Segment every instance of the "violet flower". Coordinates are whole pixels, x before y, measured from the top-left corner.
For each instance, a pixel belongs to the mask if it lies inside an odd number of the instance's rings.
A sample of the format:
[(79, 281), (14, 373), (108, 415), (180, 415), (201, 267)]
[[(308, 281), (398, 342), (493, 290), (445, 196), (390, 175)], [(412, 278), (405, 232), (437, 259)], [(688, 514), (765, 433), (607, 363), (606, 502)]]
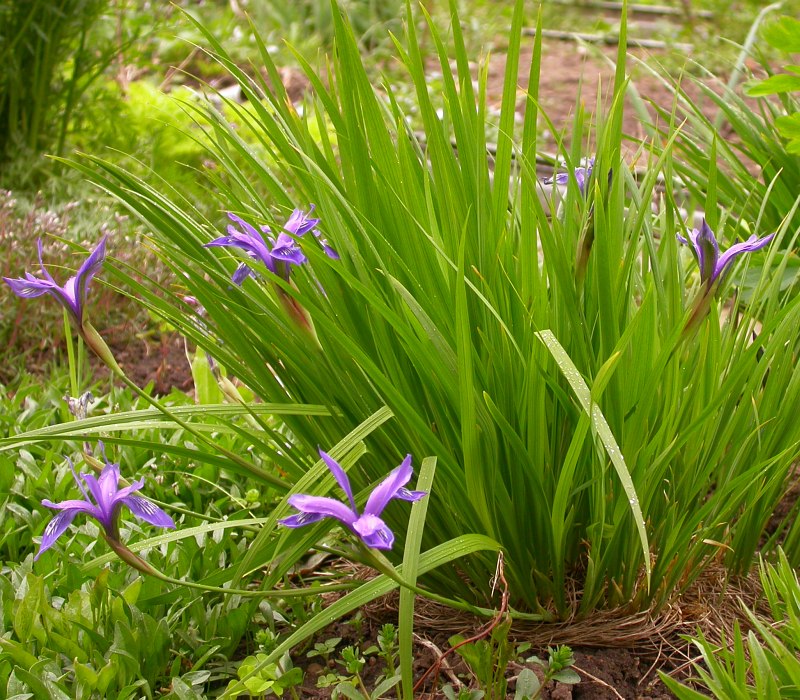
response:
[(701, 281), (705, 283), (709, 290), (725, 276), (737, 256), (745, 252), (752, 252), (763, 248), (769, 244), (774, 237), (774, 233), (761, 238), (754, 234), (745, 241), (733, 245), (721, 255), (718, 243), (713, 232), (703, 218), (700, 230), (692, 228), (688, 240), (681, 235), (677, 236), (678, 240), (685, 245), (690, 245), (692, 252), (698, 263), (700, 270)]
[[(204, 247), (233, 247), (243, 249), (251, 259), (262, 262), (270, 272), (288, 281), (290, 269), (289, 265), (303, 265), (307, 260), (296, 240), (290, 234), (299, 237), (312, 231), (329, 257), (337, 259), (338, 255), (316, 229), (319, 219), (309, 217), (314, 208), (312, 204), (308, 214), (296, 208), (276, 238), (271, 237), (271, 229), (267, 226), (262, 226), (260, 231), (237, 215), (229, 212), (228, 217), (239, 226), (228, 225), (226, 235), (207, 243)], [(241, 263), (232, 276), (232, 281), (240, 286), (248, 276), (255, 274), (249, 264)]]
[(339, 254), (329, 245), (327, 239), (323, 238), (320, 231), (316, 227), (320, 220), (319, 218), (312, 219), (308, 218), (316, 206), (312, 204), (307, 215), (303, 210), (295, 209), (289, 219), (284, 226), (284, 230), (301, 237), (306, 232), (311, 231), (328, 257), (335, 260), (340, 258)]
[(361, 515), (357, 510), (348, 477), (339, 464), (323, 451), (319, 450), (320, 456), (333, 474), (337, 482), (348, 497), (349, 506), (331, 498), (301, 494), (289, 496), (288, 503), (301, 512), (278, 521), (282, 525), (293, 528), (301, 527), (318, 521), (326, 517), (332, 517), (341, 521), (370, 548), (390, 550), (394, 541), (394, 535), (382, 519), (380, 515), (390, 500), (395, 498), (407, 501), (417, 501), (427, 494), (423, 491), (411, 491), (405, 487), (414, 472), (411, 466), (411, 455), (407, 455), (402, 464), (393, 470), (371, 493)]
[(88, 286), (91, 280), (100, 269), (105, 259), (105, 251), (106, 237), (103, 237), (98, 245), (81, 266), (75, 275), (69, 278), (63, 286), (58, 285), (43, 264), (42, 255), (42, 239), (38, 240), (38, 255), (43, 279), (38, 278), (26, 271), (24, 278), (3, 278), (15, 294), (24, 298), (33, 298), (48, 293), (57, 299), (61, 305), (69, 311), (79, 328), (83, 328), (83, 314), (88, 292)]
[(569, 181), (570, 175), (574, 176), (581, 194), (584, 195), (587, 182), (591, 176), (593, 170), (595, 159), (592, 157), (582, 161), (583, 165), (572, 170), (572, 172), (560, 172), (551, 177), (545, 178), (542, 184), (553, 185), (566, 186)]
[(80, 500), (68, 500), (56, 503), (44, 498), (41, 504), (58, 511), (43, 531), (40, 549), (33, 559), (38, 559), (67, 529), (78, 513), (84, 513), (96, 519), (105, 532), (106, 539), (119, 554), (121, 548), (127, 551), (119, 540), (119, 517), (121, 508), (124, 504), (136, 517), (157, 527), (174, 529), (175, 525), (171, 517), (150, 501), (136, 494), (144, 486), (144, 478), (126, 487), (119, 488), (119, 464), (108, 462), (103, 452), (106, 465), (98, 478), (88, 473), (80, 474), (89, 489), (88, 493), (72, 470), (84, 498)]

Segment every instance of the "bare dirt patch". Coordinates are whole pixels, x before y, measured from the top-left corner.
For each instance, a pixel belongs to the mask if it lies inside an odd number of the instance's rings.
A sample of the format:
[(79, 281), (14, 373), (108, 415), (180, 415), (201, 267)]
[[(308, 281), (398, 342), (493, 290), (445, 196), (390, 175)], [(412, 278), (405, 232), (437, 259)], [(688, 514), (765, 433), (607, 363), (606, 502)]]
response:
[[(557, 132), (563, 130), (569, 134), (577, 103), (582, 104), (589, 116), (595, 114), (599, 93), (604, 105), (609, 105), (614, 82), (614, 68), (612, 64), (616, 57), (616, 47), (607, 46), (590, 48), (570, 42), (543, 39), (541, 66), (539, 81), (539, 102), (542, 109), (552, 122)], [(665, 54), (643, 49), (630, 49), (627, 69), (642, 99), (647, 104), (651, 119), (657, 116), (652, 104), (669, 110), (674, 102), (674, 93), (664, 82), (636, 63), (641, 60), (656, 66), (664, 60)], [(497, 54), (490, 57), (487, 91), (489, 106), (499, 109), (502, 96), (506, 58), (505, 54)], [(627, 135), (643, 139), (646, 133), (629, 98), (626, 102), (622, 128)], [(528, 45), (521, 50), (518, 84), (522, 90), (527, 90), (533, 49)], [(692, 98), (702, 102), (701, 89), (687, 79), (682, 86)], [(527, 96), (521, 92), (517, 100), (517, 112), (524, 112)], [(549, 133), (543, 146), (552, 147), (556, 143), (555, 134)], [(708, 102), (707, 111), (713, 115), (717, 109)]]

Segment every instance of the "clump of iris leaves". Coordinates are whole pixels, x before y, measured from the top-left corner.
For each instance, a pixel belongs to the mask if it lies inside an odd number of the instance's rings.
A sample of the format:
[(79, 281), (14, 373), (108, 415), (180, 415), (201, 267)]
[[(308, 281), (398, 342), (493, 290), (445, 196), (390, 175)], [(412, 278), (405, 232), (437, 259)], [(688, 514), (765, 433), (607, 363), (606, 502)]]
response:
[[(210, 219), (168, 181), (144, 180), (115, 163), (91, 156), (70, 163), (147, 227), (150, 244), (173, 274), (164, 284), (96, 254), (71, 287), (18, 286), (17, 292), (58, 297), (80, 345), (96, 352), (130, 390), (95, 385), (96, 402), (74, 400), (70, 414), (59, 397), (82, 394), (73, 374), (43, 396), (24, 384), (7, 404), (0, 452), (5, 492), (1, 545), (8, 566), (0, 580), (0, 672), (10, 697), (197, 697), (245, 692), (248, 680), (288, 657), (329, 624), (397, 588), (400, 693), (412, 698), (414, 602), (421, 596), (490, 618), (498, 615), (498, 556), (501, 551), (509, 617), (548, 622), (610, 609), (659, 612), (714, 565), (739, 576), (781, 539), (787, 567), (800, 563), (799, 527), (793, 513), (764, 534), (800, 454), (798, 339), (800, 300), (793, 292), (793, 254), (798, 233), (797, 167), (774, 169), (783, 144), (773, 124), (788, 104), (765, 101), (758, 115), (734, 95), (710, 96), (743, 140), (742, 149), (716, 138), (714, 126), (677, 87), (674, 107), (646, 121), (648, 139), (631, 142), (621, 131), (625, 97), (636, 93), (626, 77), (624, 20), (611, 97), (588, 118), (581, 103), (558, 144), (566, 175), (545, 189), (536, 170), (537, 135), (548, 117), (537, 107), (542, 32), (536, 34), (527, 90), (517, 87), (524, 3), (518, 1), (509, 37), (505, 84), (492, 153), (486, 144), (486, 72), (470, 63), (455, 11), (446, 32), (429, 21), (421, 43), (417, 11), (410, 9), (395, 50), (413, 85), (424, 134), (414, 132), (389, 86), (371, 82), (346, 19), (334, 11), (335, 48), (323, 75), (297, 55), (312, 86), (300, 113), (287, 98), (272, 56), (256, 35), (263, 72), (240, 69), (214, 35), (205, 31), (206, 50), (240, 83), (247, 104), (184, 103), (202, 128), (208, 168), (198, 173), (220, 213)], [(91, 319), (90, 278), (118, 288), (183, 334), (191, 347), (197, 395), (155, 398), (127, 380)], [(127, 483), (144, 476), (140, 494), (177, 527), (161, 534), (124, 513), (101, 511), (112, 532), (82, 514), (33, 562), (54, 505), (81, 498), (71, 462), (99, 470), (98, 440)], [(300, 574), (313, 550), (370, 565), (377, 576), (350, 582), (320, 569)], [(257, 625), (272, 631), (271, 641), (236, 679), (236, 653)], [(418, 478), (386, 494), (386, 475), (410, 453)], [(442, 63), (443, 106), (433, 105), (425, 70), (434, 57)], [(283, 222), (314, 204), (315, 230), (286, 229)], [(383, 526), (395, 537), (391, 548), (374, 546)], [(525, 104), (521, 135), (514, 128), (519, 99)], [(111, 235), (102, 244), (112, 259), (118, 241)], [(320, 605), (323, 590), (337, 591), (335, 602)]]

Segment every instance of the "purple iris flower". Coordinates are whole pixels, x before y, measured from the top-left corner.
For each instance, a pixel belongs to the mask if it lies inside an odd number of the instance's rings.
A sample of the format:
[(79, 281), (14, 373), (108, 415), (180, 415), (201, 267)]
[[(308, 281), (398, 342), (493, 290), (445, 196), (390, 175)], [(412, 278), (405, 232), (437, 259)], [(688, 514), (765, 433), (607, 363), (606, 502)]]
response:
[[(267, 226), (262, 226), (260, 231), (237, 215), (228, 212), (228, 217), (238, 226), (228, 225), (226, 235), (207, 243), (204, 247), (234, 247), (242, 249), (254, 260), (262, 262), (270, 271), (288, 281), (290, 265), (303, 265), (307, 260), (296, 240), (290, 234), (298, 237), (312, 231), (328, 256), (338, 260), (338, 255), (316, 229), (319, 219), (309, 217), (315, 206), (312, 204), (308, 213), (295, 209), (276, 239), (271, 236), (271, 229)], [(248, 276), (255, 274), (249, 264), (241, 263), (232, 276), (232, 281), (240, 286)]]
[(587, 182), (591, 176), (593, 170), (595, 159), (593, 157), (583, 160), (584, 165), (573, 169), (572, 173), (566, 172), (561, 172), (551, 177), (544, 179), (542, 183), (550, 185), (555, 184), (561, 186), (567, 186), (571, 174), (574, 176), (581, 194), (585, 194), (585, 188)]
[(370, 548), (390, 550), (394, 541), (394, 535), (382, 519), (380, 515), (390, 500), (395, 498), (407, 501), (417, 501), (427, 494), (423, 491), (412, 491), (404, 487), (412, 477), (411, 455), (407, 455), (403, 462), (388, 475), (370, 494), (362, 514), (358, 514), (348, 477), (339, 464), (323, 451), (319, 450), (320, 455), (347, 496), (350, 504), (348, 506), (332, 498), (298, 494), (289, 497), (288, 503), (301, 512), (279, 521), (284, 526), (295, 528), (316, 522), (326, 517), (332, 517), (338, 519), (357, 535)]
[(97, 479), (93, 474), (84, 473), (80, 474), (89, 489), (89, 494), (72, 471), (84, 497), (83, 500), (68, 500), (56, 503), (44, 498), (41, 504), (59, 511), (48, 524), (43, 533), (39, 551), (34, 558), (38, 559), (64, 533), (78, 513), (84, 513), (96, 519), (102, 527), (110, 544), (119, 544), (119, 532), (118, 523), (120, 511), (123, 504), (138, 518), (158, 527), (174, 529), (175, 525), (171, 517), (150, 501), (136, 494), (144, 486), (144, 478), (124, 488), (119, 488), (119, 465), (106, 461), (106, 465)]
[(311, 231), (325, 252), (331, 259), (337, 260), (341, 257), (328, 243), (327, 239), (323, 238), (320, 231), (316, 227), (320, 220), (319, 218), (309, 218), (315, 207), (312, 203), (307, 214), (301, 210), (295, 209), (289, 219), (284, 226), (284, 230), (294, 234), (300, 236), (309, 231)]
[(16, 295), (26, 298), (32, 298), (48, 293), (57, 299), (62, 306), (68, 310), (77, 323), (79, 328), (83, 328), (83, 312), (88, 292), (88, 286), (91, 280), (100, 269), (105, 259), (105, 251), (106, 237), (103, 237), (98, 245), (81, 266), (75, 275), (69, 278), (63, 286), (58, 285), (43, 264), (42, 255), (42, 239), (38, 240), (38, 255), (43, 279), (38, 278), (26, 271), (24, 278), (3, 278)]
[(726, 274), (736, 257), (742, 253), (756, 251), (768, 245), (774, 237), (774, 233), (761, 238), (754, 234), (745, 241), (733, 245), (721, 255), (718, 243), (713, 232), (703, 218), (701, 229), (692, 229), (688, 240), (681, 235), (677, 236), (678, 240), (685, 245), (690, 245), (700, 269), (701, 281), (705, 283), (709, 289)]

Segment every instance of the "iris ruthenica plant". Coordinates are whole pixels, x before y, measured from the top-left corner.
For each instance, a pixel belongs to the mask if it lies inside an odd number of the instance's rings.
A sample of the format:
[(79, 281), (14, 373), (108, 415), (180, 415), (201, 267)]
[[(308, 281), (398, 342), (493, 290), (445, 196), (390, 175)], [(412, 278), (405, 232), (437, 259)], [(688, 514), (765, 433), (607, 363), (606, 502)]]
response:
[[(428, 499), (421, 555), (466, 533), (478, 533), (501, 543), (512, 606), (566, 616), (624, 604), (628, 610), (662, 606), (700, 574), (708, 562), (723, 559), (733, 572), (746, 570), (800, 448), (800, 424), (783, 409), (800, 401), (800, 375), (795, 358), (800, 348), (800, 298), (785, 297), (772, 249), (762, 256), (764, 269), (749, 305), (721, 320), (714, 305), (691, 336), (682, 332), (692, 314), (691, 274), (683, 272), (677, 235), (683, 228), (671, 154), (643, 143), (633, 156), (646, 171), (637, 179), (622, 156), (626, 29), (622, 22), (613, 100), (588, 121), (579, 109), (567, 137), (556, 145), (570, 168), (591, 152), (596, 172), (614, 174), (591, 187), (567, 187), (562, 216), (550, 216), (535, 165), (544, 118), (538, 107), (538, 73), (543, 49), (537, 33), (521, 131), (517, 139), (518, 73), (523, 36), (523, 2), (516, 3), (494, 150), (487, 149), (485, 90), (474, 88), (474, 75), (455, 14), (450, 29), (455, 76), (442, 31), (429, 23), (430, 42), (419, 42), (419, 17), (409, 15), (398, 53), (416, 93), (414, 110), (424, 141), (408, 125), (408, 115), (387, 84), (376, 91), (346, 20), (334, 12), (337, 50), (324, 81), (312, 65), (304, 67), (313, 91), (301, 114), (290, 105), (268, 50), (261, 51), (269, 82), (240, 70), (213, 35), (205, 33), (207, 45), (240, 83), (248, 105), (230, 108), (253, 136), (250, 142), (213, 107), (196, 111), (208, 124), (210, 160), (221, 165), (208, 176), (219, 194), (218, 210), (233, 210), (249, 221), (270, 221), (300, 201), (312, 201), (339, 260), (334, 263), (315, 245), (302, 250), (313, 266), (294, 266), (290, 283), (272, 280), (314, 320), (316, 343), (281, 310), (282, 302), (268, 279), (231, 287), (229, 260), (201, 248), (216, 237), (219, 223), (107, 162), (95, 158), (75, 164), (149, 226), (160, 253), (181, 274), (172, 298), (157, 286), (137, 288), (146, 303), (208, 352), (264, 402), (324, 404), (330, 408), (329, 420), (285, 415), (285, 432), (250, 433), (303, 494), (311, 484), (295, 455), (314, 454), (317, 445), (332, 445), (385, 405), (394, 417), (366, 436), (363, 448), (376, 458), (356, 461), (348, 472), (354, 481), (376, 483), (385, 476), (377, 465), (405, 452), (437, 456), (435, 484)], [(237, 577), (267, 565), (277, 581), (331, 523), (331, 518), (292, 531), (274, 527), (283, 509), (266, 525), (235, 569)], [(426, 586), (486, 606), (497, 559), (475, 556), (427, 574)], [(433, 103), (426, 78), (431, 60), (420, 43), (435, 45), (443, 78), (442, 104)], [(404, 509), (388, 508), (379, 515), (398, 539), (388, 557), (396, 560), (406, 539)], [(193, 322), (181, 297), (192, 294), (206, 310), (203, 327)], [(341, 504), (335, 512), (354, 523), (358, 512)], [(731, 210), (726, 228), (754, 226), (756, 217), (734, 224)], [(787, 224), (776, 230), (775, 241), (793, 236)], [(591, 218), (591, 246), (584, 236)]]
[(360, 538), (370, 548), (390, 550), (394, 542), (394, 534), (380, 517), (384, 509), (392, 499), (397, 499), (414, 502), (427, 495), (424, 491), (412, 491), (404, 487), (412, 477), (411, 455), (407, 455), (401, 465), (396, 468), (372, 491), (366, 503), (362, 514), (358, 513), (349, 480), (345, 472), (339, 464), (323, 451), (319, 450), (320, 456), (348, 498), (349, 506), (331, 498), (302, 494), (295, 494), (289, 497), (288, 503), (300, 512), (279, 521), (281, 525), (292, 528), (302, 527), (328, 517), (334, 518), (342, 522)]
[(103, 529), (106, 541), (123, 560), (136, 568), (149, 573), (150, 569), (146, 563), (130, 551), (120, 540), (119, 522), (122, 506), (127, 507), (136, 517), (157, 527), (174, 529), (175, 525), (171, 517), (160, 508), (137, 493), (144, 485), (144, 478), (120, 489), (120, 464), (108, 462), (102, 445), (100, 446), (106, 462), (98, 478), (89, 472), (80, 475), (89, 490), (85, 489), (77, 475), (72, 472), (84, 498), (55, 503), (48, 499), (42, 501), (43, 505), (58, 511), (44, 529), (40, 547), (35, 559), (55, 544), (56, 540), (64, 533), (78, 514), (83, 513), (95, 519)]
[(38, 240), (38, 254), (42, 277), (37, 277), (27, 272), (23, 278), (3, 278), (15, 294), (24, 298), (33, 298), (48, 294), (54, 297), (68, 313), (74, 323), (79, 334), (96, 355), (113, 371), (122, 376), (122, 372), (108, 346), (86, 317), (85, 308), (88, 296), (90, 282), (103, 266), (106, 253), (106, 237), (104, 236), (80, 267), (74, 276), (70, 277), (63, 286), (57, 283), (44, 265), (42, 251), (42, 239)]
[(42, 239), (38, 240), (38, 254), (41, 270), (41, 277), (37, 277), (26, 271), (24, 278), (3, 278), (15, 294), (24, 298), (31, 298), (49, 294), (55, 298), (69, 313), (79, 329), (84, 327), (84, 308), (87, 300), (89, 285), (92, 279), (101, 268), (105, 259), (106, 238), (104, 237), (83, 263), (74, 276), (70, 277), (62, 286), (56, 282), (43, 263), (43, 248)]
[[(204, 246), (209, 247), (232, 247), (244, 250), (252, 259), (263, 263), (270, 272), (288, 281), (290, 265), (302, 265), (308, 261), (294, 237), (300, 237), (309, 232), (313, 232), (328, 256), (334, 259), (338, 259), (338, 254), (329, 246), (316, 227), (320, 220), (315, 218), (299, 209), (295, 209), (276, 239), (270, 236), (271, 231), (268, 226), (262, 226), (261, 231), (232, 212), (227, 215), (239, 228), (233, 225), (228, 226), (226, 235), (215, 239)], [(241, 263), (232, 276), (232, 281), (240, 286), (246, 278), (255, 273), (247, 263)]]
[(679, 234), (677, 239), (685, 245), (690, 246), (693, 254), (699, 265), (701, 281), (704, 283), (707, 294), (717, 289), (737, 257), (743, 253), (757, 251), (767, 246), (774, 237), (774, 233), (761, 238), (754, 234), (745, 241), (733, 245), (721, 255), (719, 245), (713, 232), (703, 218), (700, 229), (691, 229), (688, 240)]
[[(594, 166), (594, 158), (588, 158), (584, 164), (573, 169), (571, 173), (578, 187), (580, 193), (585, 195), (586, 183), (590, 179)], [(560, 186), (564, 186), (568, 185), (570, 178), (570, 171), (565, 172), (560, 172), (544, 180), (544, 184), (554, 184)]]

